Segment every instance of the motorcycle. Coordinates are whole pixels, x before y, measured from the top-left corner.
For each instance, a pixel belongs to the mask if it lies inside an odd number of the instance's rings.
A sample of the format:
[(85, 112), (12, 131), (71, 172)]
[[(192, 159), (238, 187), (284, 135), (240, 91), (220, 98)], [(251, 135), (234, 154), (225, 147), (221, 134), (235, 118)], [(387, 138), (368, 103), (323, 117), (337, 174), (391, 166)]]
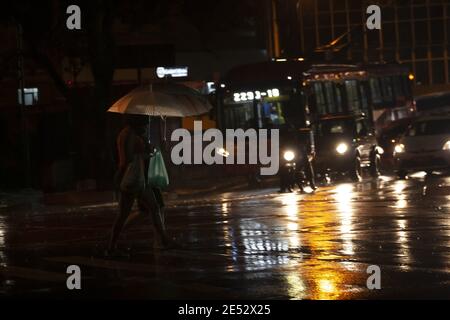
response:
[(307, 154), (299, 150), (293, 151), (293, 149), (286, 149), (283, 153), (281, 159), (281, 164), (279, 176), (280, 176), (280, 192), (284, 193), (287, 192), (293, 192), (297, 186), (302, 194), (305, 192), (305, 188), (309, 186), (313, 191), (317, 189), (315, 182), (315, 176), (312, 161), (313, 163), (314, 154)]

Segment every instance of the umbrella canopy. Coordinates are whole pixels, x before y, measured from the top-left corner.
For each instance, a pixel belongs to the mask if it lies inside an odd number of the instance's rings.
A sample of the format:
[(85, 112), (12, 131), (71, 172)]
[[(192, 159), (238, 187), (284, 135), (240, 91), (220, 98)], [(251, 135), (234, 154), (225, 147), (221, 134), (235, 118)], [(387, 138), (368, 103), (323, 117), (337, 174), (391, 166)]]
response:
[(199, 92), (183, 85), (177, 84), (150, 84), (152, 85), (143, 86), (135, 89), (117, 101), (107, 112), (153, 116), (184, 117), (199, 115), (204, 114), (210, 111), (212, 107), (208, 100), (202, 96)]

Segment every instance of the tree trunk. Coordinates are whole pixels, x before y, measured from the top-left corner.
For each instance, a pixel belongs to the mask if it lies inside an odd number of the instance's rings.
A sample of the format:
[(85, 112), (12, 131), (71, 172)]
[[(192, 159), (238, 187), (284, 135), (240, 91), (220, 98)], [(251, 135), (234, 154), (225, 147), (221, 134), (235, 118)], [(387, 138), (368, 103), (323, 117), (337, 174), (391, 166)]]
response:
[(94, 174), (100, 184), (108, 184), (112, 182), (113, 171), (113, 153), (110, 129), (106, 121), (106, 112), (112, 101), (112, 86), (115, 64), (115, 45), (112, 27), (113, 25), (113, 18), (114, 4), (110, 1), (95, 0), (89, 2), (89, 7), (87, 20), (88, 26), (87, 27), (90, 64), (94, 80), (95, 97), (93, 109), (93, 117), (96, 141), (96, 146), (92, 153), (95, 156), (97, 167)]

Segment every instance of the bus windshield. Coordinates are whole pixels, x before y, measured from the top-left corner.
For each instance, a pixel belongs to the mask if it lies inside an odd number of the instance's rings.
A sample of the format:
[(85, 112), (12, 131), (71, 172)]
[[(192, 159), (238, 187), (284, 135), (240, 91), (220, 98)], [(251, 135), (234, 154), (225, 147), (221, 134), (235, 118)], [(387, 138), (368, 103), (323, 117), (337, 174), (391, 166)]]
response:
[(299, 128), (304, 126), (305, 118), (304, 103), (301, 95), (291, 90), (268, 89), (264, 91), (234, 92), (227, 93), (224, 98), (224, 113), (225, 127), (232, 129), (248, 129), (252, 128), (257, 129), (279, 129), (296, 127)]

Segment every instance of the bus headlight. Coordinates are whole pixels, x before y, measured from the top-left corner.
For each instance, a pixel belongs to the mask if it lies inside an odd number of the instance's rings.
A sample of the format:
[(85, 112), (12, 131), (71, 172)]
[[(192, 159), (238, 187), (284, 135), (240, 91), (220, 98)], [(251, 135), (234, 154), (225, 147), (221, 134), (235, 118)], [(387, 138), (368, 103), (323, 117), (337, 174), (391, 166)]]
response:
[(348, 145), (345, 143), (342, 143), (338, 144), (336, 148), (336, 152), (340, 154), (341, 155), (345, 154), (348, 150)]
[(283, 158), (287, 161), (289, 162), (293, 160), (294, 160), (295, 156), (295, 153), (292, 151), (288, 151), (284, 152)]
[(443, 147), (443, 150), (450, 151), (450, 140), (446, 142)]
[(395, 153), (403, 153), (405, 152), (405, 148), (404, 144), (397, 144), (394, 149)]

